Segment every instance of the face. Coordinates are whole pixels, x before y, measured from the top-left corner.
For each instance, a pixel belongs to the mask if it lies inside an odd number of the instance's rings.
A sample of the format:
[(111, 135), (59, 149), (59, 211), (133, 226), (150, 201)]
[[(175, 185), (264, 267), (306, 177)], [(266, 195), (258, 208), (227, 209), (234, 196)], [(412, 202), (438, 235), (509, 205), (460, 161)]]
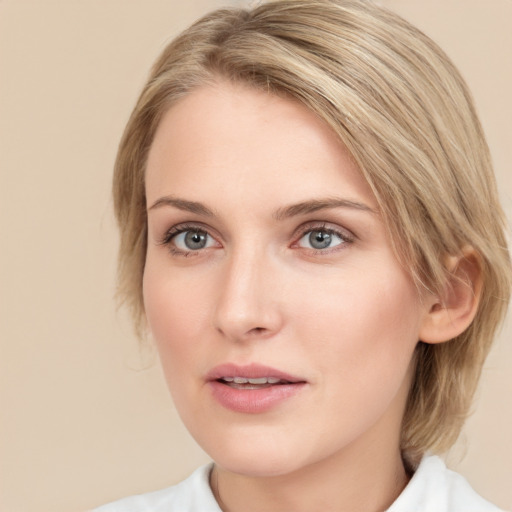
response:
[(324, 123), (299, 103), (240, 86), (220, 84), (197, 89), (170, 109), (161, 122), (149, 154), (146, 181), (148, 212), (148, 247), (144, 278), (144, 301), (149, 326), (158, 347), (166, 379), (182, 419), (193, 436), (219, 466), (233, 472), (258, 476), (285, 474), (318, 462), (370, 451), (382, 445), (398, 446), (399, 430), (410, 379), (413, 354), (424, 313), (413, 282), (394, 257), (374, 197), (345, 148)]

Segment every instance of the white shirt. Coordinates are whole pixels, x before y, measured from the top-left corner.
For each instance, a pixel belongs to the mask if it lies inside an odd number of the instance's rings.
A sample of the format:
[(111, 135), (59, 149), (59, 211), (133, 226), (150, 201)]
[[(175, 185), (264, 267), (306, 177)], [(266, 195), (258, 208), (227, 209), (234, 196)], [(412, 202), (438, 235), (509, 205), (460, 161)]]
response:
[[(446, 468), (444, 463), (438, 456), (425, 456), (409, 483), (387, 512), (504, 512), (478, 495), (461, 475)], [(198, 469), (189, 477), (177, 485), (158, 491), (126, 498), (97, 508), (92, 512), (222, 512), (214, 497), (209, 484), (209, 475), (213, 465), (209, 464)]]

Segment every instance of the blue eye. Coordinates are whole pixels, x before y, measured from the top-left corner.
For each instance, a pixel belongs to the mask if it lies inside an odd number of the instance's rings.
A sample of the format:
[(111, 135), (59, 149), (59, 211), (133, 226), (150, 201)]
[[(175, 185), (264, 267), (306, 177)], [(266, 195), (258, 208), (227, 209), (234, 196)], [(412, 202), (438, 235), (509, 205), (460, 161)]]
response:
[(196, 251), (210, 247), (212, 247), (215, 243), (214, 239), (206, 232), (201, 230), (189, 230), (178, 233), (171, 238), (173, 245), (178, 249), (182, 251)]
[(342, 236), (331, 230), (321, 229), (317, 229), (306, 232), (297, 243), (301, 247), (319, 250), (331, 248), (339, 245), (347, 241)]

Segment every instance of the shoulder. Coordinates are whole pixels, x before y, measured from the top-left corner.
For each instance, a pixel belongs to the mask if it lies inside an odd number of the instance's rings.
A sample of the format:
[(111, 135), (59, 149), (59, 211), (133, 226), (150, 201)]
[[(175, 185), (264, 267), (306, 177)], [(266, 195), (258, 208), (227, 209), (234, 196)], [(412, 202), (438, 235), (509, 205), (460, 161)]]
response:
[(209, 476), (212, 464), (201, 467), (197, 470), (185, 480), (176, 485), (157, 491), (125, 498), (96, 508), (91, 512), (181, 512), (185, 511), (192, 512), (221, 512), (214, 497), (209, 485)]
[(438, 456), (425, 456), (422, 460), (411, 480), (400, 496), (388, 510), (388, 512), (486, 512), (503, 512), (498, 508), (477, 494), (460, 474), (448, 469), (443, 461)]

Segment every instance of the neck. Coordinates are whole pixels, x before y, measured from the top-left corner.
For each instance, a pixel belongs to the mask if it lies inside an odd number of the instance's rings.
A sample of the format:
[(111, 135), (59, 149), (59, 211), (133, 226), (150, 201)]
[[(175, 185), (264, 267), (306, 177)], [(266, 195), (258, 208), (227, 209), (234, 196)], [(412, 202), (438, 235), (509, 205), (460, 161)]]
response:
[(284, 475), (265, 477), (254, 477), (236, 474), (215, 466), (211, 479), (211, 485), (215, 496), (223, 512), (274, 512), (286, 510), (297, 512), (310, 512), (320, 510), (324, 512), (381, 512), (387, 509), (395, 500), (409, 481), (397, 446), (394, 451), (384, 449), (379, 457), (371, 450), (362, 455), (360, 450), (344, 450), (344, 452)]

